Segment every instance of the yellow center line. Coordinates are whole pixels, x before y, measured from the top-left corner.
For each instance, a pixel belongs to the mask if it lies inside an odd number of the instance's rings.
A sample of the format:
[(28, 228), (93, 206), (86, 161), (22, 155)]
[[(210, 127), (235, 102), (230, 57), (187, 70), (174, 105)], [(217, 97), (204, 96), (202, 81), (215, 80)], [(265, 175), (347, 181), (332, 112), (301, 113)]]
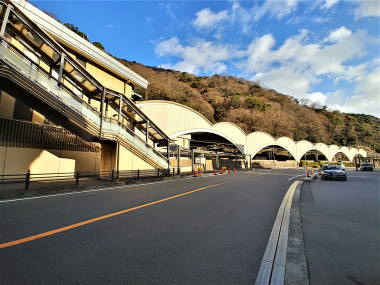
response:
[(0, 248), (5, 248), (25, 243), (38, 239), (49, 236), (57, 234), (65, 231), (83, 226), (88, 224), (107, 219), (112, 217), (141, 209), (150, 206), (168, 201), (197, 192), (213, 187), (215, 187), (226, 183), (228, 182), (219, 183), (207, 186), (172, 196), (147, 203), (108, 214), (94, 218), (86, 220), (66, 226), (49, 231), (27, 237), (16, 240), (3, 243), (0, 244)]

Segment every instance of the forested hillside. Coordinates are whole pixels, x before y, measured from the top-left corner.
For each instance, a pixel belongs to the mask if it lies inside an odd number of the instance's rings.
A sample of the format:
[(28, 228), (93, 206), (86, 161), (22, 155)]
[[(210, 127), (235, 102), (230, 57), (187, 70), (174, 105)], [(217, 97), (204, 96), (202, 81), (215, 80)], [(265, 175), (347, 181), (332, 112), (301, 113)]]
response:
[(323, 106), (304, 101), (300, 102), (294, 98), (279, 93), (274, 90), (264, 89), (256, 83), (235, 77), (216, 75), (208, 77), (201, 77), (186, 73), (145, 66), (135, 62), (119, 60), (124, 64), (148, 80), (150, 85), (147, 90), (139, 89), (135, 91), (144, 96), (144, 100), (165, 100), (174, 101), (188, 106), (200, 112), (212, 122), (226, 121), (235, 123), (247, 132), (260, 131), (268, 132), (276, 137), (288, 136), (297, 141), (304, 139), (314, 142), (352, 146), (367, 146), (380, 152), (380, 119), (373, 116), (361, 114), (348, 114), (330, 110)]

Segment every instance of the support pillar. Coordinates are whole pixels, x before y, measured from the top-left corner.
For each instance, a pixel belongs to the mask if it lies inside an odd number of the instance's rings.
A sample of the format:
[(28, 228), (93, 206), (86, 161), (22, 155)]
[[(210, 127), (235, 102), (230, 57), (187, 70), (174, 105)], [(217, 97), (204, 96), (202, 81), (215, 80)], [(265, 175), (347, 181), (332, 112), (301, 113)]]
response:
[(167, 140), (167, 154), (168, 168), (170, 172), (170, 148), (169, 150), (170, 144), (170, 140)]
[(63, 84), (63, 74), (65, 59), (65, 54), (62, 53), (61, 55), (60, 62), (59, 70), (58, 75), (58, 84), (61, 85)]
[(103, 119), (104, 117), (104, 109), (105, 93), (105, 88), (104, 90), (103, 88), (101, 97), (100, 112), (100, 136), (102, 136)]
[(4, 37), (7, 23), (8, 23), (9, 16), (12, 8), (13, 7), (9, 4), (8, 4), (6, 9), (4, 17), (1, 28), (0, 29), (0, 36), (3, 37)]
[(192, 173), (194, 173), (194, 150), (191, 150), (191, 159), (192, 163), (191, 161), (192, 169)]
[(219, 158), (218, 152), (216, 150), (216, 159), (215, 160), (216, 168), (218, 171), (220, 167)]
[(106, 97), (105, 102), (105, 114), (103, 114), (107, 117), (109, 102), (109, 101)]
[(149, 131), (148, 133), (149, 127), (149, 122), (147, 119), (146, 123), (146, 127), (145, 138), (146, 143), (148, 143)]
[(180, 158), (181, 154), (180, 151), (180, 147), (178, 144), (178, 148), (177, 155), (178, 155), (177, 160), (177, 175), (181, 174), (180, 173)]
[(123, 99), (121, 94), (120, 93), (119, 103), (118, 118), (118, 122), (121, 122), (121, 116), (123, 105)]

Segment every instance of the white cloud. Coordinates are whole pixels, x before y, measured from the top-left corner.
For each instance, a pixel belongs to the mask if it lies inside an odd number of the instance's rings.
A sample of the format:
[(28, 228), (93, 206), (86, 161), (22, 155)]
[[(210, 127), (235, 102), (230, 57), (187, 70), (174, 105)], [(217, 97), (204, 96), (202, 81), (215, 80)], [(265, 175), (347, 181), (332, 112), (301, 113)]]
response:
[(177, 38), (172, 38), (162, 42), (157, 45), (155, 51), (159, 57), (166, 56), (174, 56), (180, 58), (180, 61), (174, 64), (165, 64), (161, 67), (169, 68), (196, 74), (201, 72), (206, 73), (221, 73), (227, 70), (227, 65), (223, 62), (232, 58), (233, 58), (235, 53), (233, 48), (227, 45), (223, 45), (217, 44), (203, 40), (196, 40), (190, 45), (185, 46), (181, 44)]
[(255, 3), (249, 8), (245, 8), (240, 5), (238, 0), (232, 0), (232, 6), (228, 9), (217, 12), (213, 12), (210, 8), (203, 9), (197, 12), (195, 18), (192, 23), (196, 28), (215, 28), (215, 25), (223, 21), (240, 25), (241, 31), (245, 34), (249, 34), (252, 29), (252, 25), (263, 17), (268, 15), (274, 18), (281, 19), (290, 14), (296, 10), (299, 2), (304, 0), (270, 0), (258, 1), (261, 5)]
[[(354, 31), (343, 26), (332, 30), (323, 38), (315, 41), (315, 35), (307, 30), (302, 30), (297, 34), (286, 39), (280, 44), (276, 43), (276, 38), (271, 34), (267, 34), (254, 38), (246, 48), (239, 50), (233, 46), (200, 39), (193, 40), (190, 44), (181, 43), (176, 37), (160, 42), (156, 47), (155, 52), (160, 57), (168, 56), (177, 58), (167, 64), (161, 65), (164, 67), (197, 74), (207, 74), (222, 73), (227, 71), (227, 63), (233, 64), (251, 80), (260, 82), (264, 86), (295, 97), (299, 99), (305, 99), (347, 112), (360, 112), (373, 114), (379, 116), (379, 103), (380, 91), (378, 86), (380, 81), (380, 58), (368, 59), (366, 52), (367, 47), (372, 44), (378, 44), (366, 33), (360, 30)], [(340, 88), (349, 83), (350, 89), (340, 91), (323, 93), (316, 90), (314, 86), (326, 80), (335, 83)], [(367, 61), (363, 62), (364, 57)]]
[[(353, 90), (338, 90), (335, 92), (326, 94), (326, 103), (330, 108), (339, 110), (343, 112), (371, 114), (380, 118), (380, 65), (372, 67), (371, 63), (367, 63), (359, 65), (360, 69), (362, 70), (354, 80), (354, 86)], [(364, 70), (363, 66), (370, 68)]]
[(341, 0), (325, 0), (323, 5), (322, 6), (323, 9), (329, 9), (331, 8), (339, 2)]
[(256, 21), (260, 19), (267, 14), (278, 19), (280, 19), (296, 10), (299, 2), (301, 1), (299, 0), (266, 0), (261, 6), (255, 7), (254, 6), (253, 13), (253, 19)]
[(247, 49), (247, 60), (242, 63), (248, 73), (255, 72), (266, 72), (275, 68), (282, 67), (286, 67), (292, 69), (297, 73), (307, 71), (312, 72), (315, 76), (326, 74), (337, 74), (344, 73), (346, 68), (344, 63), (362, 55), (364, 51), (365, 34), (359, 32), (355, 33), (343, 27), (331, 32), (327, 38), (319, 42), (313, 43), (307, 43), (309, 32), (305, 29), (298, 34), (285, 40), (284, 44), (273, 50), (276, 43), (274, 37), (270, 34), (263, 35), (262, 37), (254, 39)]
[(331, 42), (337, 42), (342, 39), (343, 39), (352, 35), (352, 31), (343, 26), (342, 27), (336, 30), (332, 31), (326, 39), (326, 41)]
[(217, 13), (214, 13), (208, 8), (201, 10), (196, 13), (196, 17), (193, 21), (193, 25), (198, 28), (210, 28), (214, 26), (220, 22), (225, 20), (229, 18), (228, 13), (226, 10), (221, 11)]
[(326, 95), (321, 92), (314, 92), (306, 95), (306, 99), (308, 99), (312, 102), (317, 103), (323, 105), (326, 103), (327, 97)]
[(355, 14), (356, 18), (373, 17), (380, 17), (380, 1), (378, 0), (351, 0), (352, 2), (357, 3), (358, 6), (356, 10), (355, 9)]
[[(358, 7), (356, 7), (354, 12), (355, 14), (355, 18), (358, 19), (366, 17), (379, 17), (380, 15), (380, 0), (348, 0), (345, 2), (350, 2), (355, 4)], [(327, 9), (331, 8), (341, 1), (342, 0), (324, 0), (323, 4), (321, 6), (322, 9)]]
[(305, 73), (300, 73), (290, 68), (284, 67), (280, 68), (274, 69), (268, 72), (262, 73), (258, 73), (250, 79), (253, 81), (258, 82), (265, 87), (276, 90), (276, 91), (299, 98), (305, 98), (306, 94), (309, 90), (312, 83), (316, 82), (315, 78), (309, 74)]

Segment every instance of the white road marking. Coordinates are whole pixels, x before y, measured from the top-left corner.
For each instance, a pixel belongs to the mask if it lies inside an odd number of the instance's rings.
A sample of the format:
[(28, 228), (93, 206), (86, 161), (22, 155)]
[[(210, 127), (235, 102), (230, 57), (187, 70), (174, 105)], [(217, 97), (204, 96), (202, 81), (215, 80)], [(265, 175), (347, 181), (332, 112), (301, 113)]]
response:
[(289, 181), (297, 177), (305, 176), (305, 174), (300, 174), (302, 175), (297, 175), (290, 178), (287, 180)]
[[(253, 174), (264, 175), (278, 175), (289, 176), (294, 175), (294, 173), (255, 173)], [(301, 176), (303, 175), (297, 175), (299, 176), (294, 176), (296, 177)]]

